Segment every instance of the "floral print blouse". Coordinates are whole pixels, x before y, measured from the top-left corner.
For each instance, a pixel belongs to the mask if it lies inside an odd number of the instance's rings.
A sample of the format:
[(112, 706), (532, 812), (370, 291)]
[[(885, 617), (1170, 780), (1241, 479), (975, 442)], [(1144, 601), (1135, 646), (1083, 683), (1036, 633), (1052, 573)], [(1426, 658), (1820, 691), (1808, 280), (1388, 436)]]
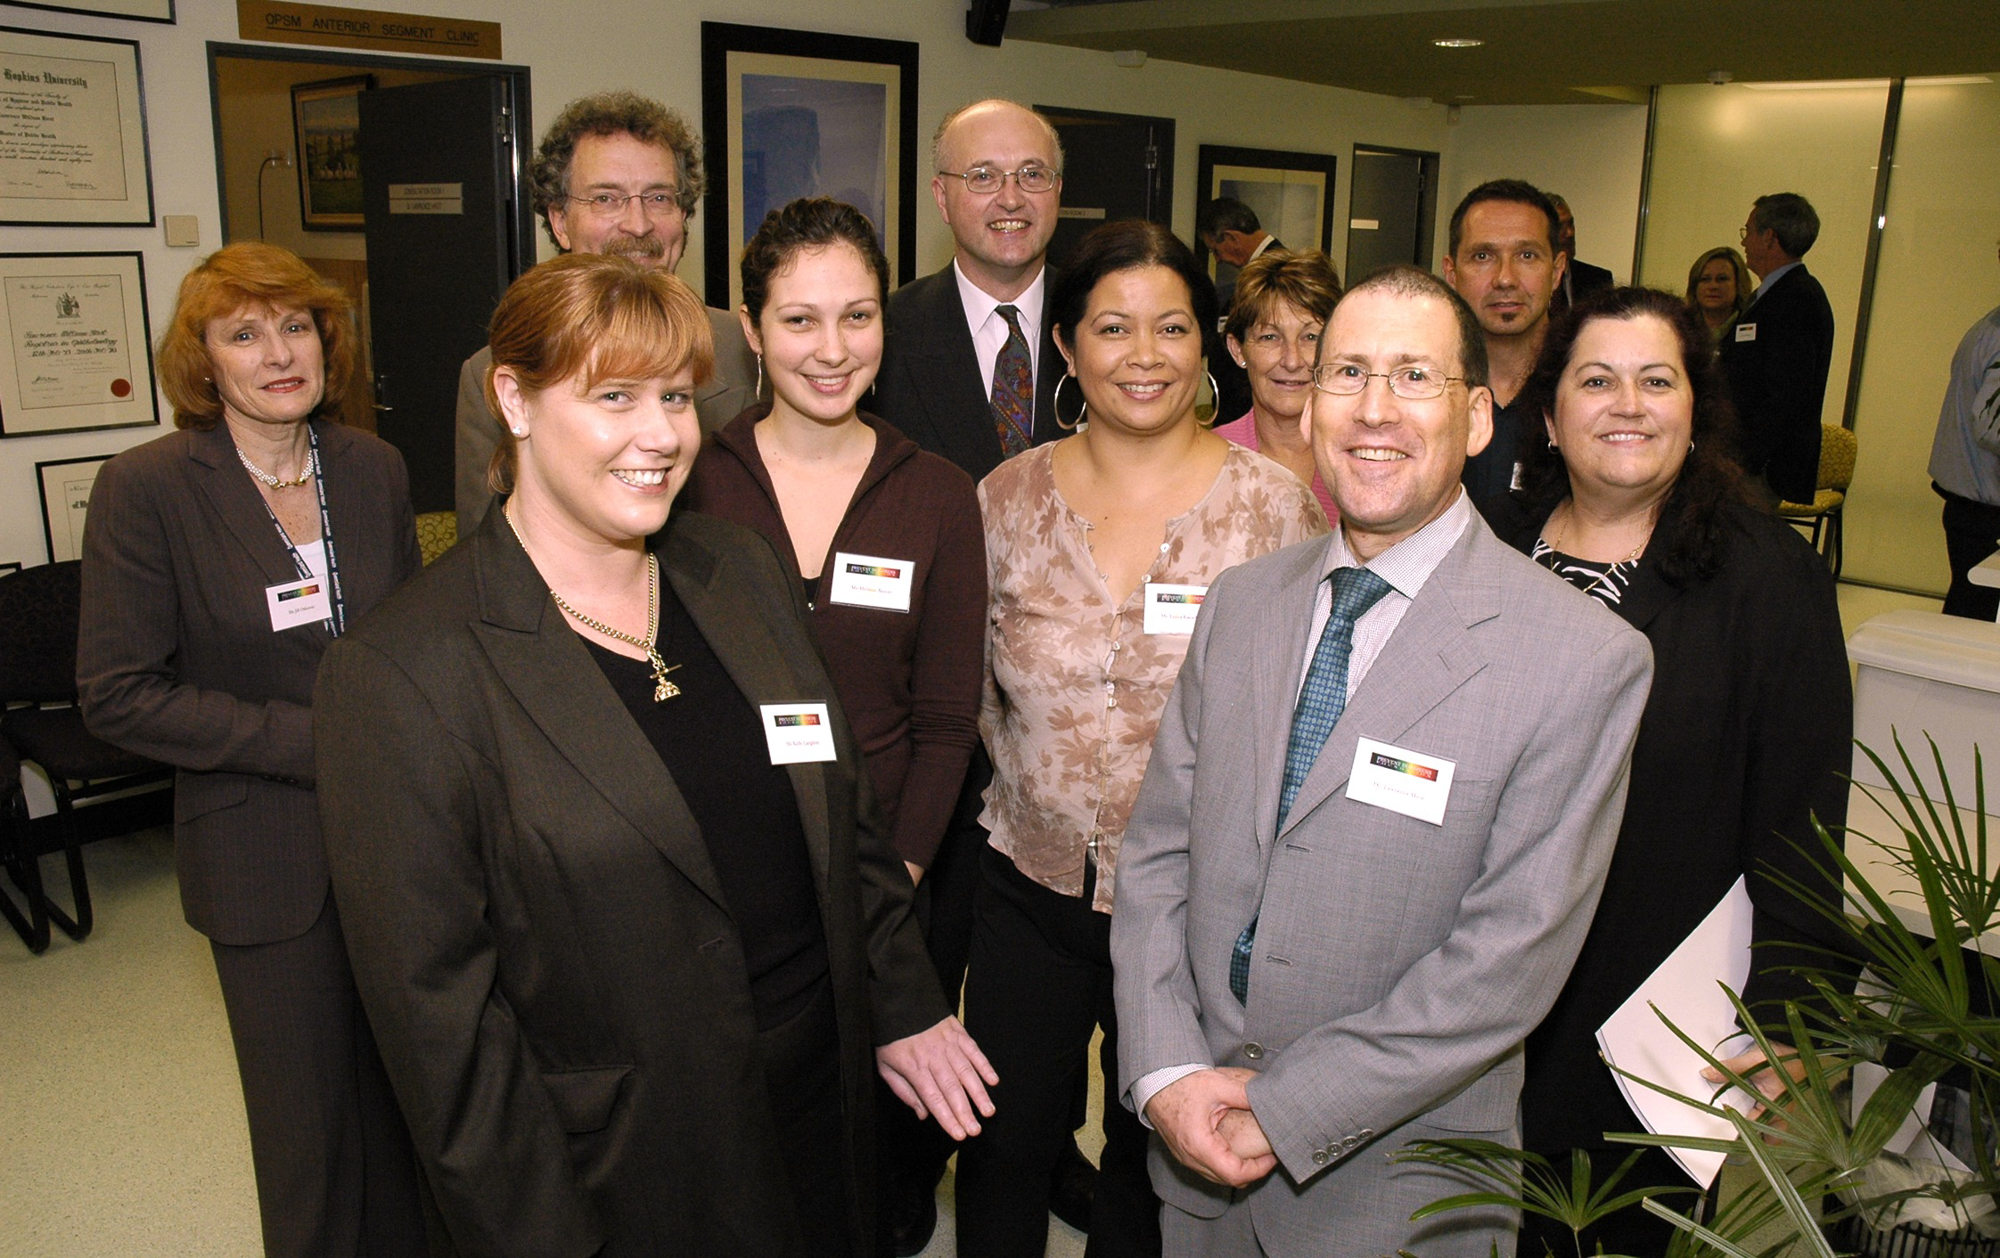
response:
[[(1063, 895), (1082, 895), (1087, 857), (1098, 866), (1093, 908), (1111, 912), (1117, 849), (1145, 770), (1159, 718), (1186, 654), (1188, 631), (1146, 633), (1149, 585), (1207, 586), (1228, 566), (1328, 532), (1325, 515), (1309, 488), (1276, 463), (1233, 444), (1209, 492), (1191, 510), (1169, 520), (1157, 560), (1132, 595), (1116, 605), (1088, 547), (1089, 523), (1070, 508), (1056, 488), (1052, 464), (1057, 443), (1034, 448), (1003, 463), (978, 485), (986, 538), (991, 608), (980, 728), (995, 767), (981, 819), (996, 846), (1029, 878)], [(1151, 591), (1151, 599), (1185, 603), (1190, 592)]]

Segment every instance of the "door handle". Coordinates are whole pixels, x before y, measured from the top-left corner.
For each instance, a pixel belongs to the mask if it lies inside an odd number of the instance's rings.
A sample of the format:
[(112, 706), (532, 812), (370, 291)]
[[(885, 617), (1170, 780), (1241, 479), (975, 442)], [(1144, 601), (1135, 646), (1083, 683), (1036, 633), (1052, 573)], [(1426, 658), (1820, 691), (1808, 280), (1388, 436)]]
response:
[(374, 378), (374, 410), (380, 413), (385, 413), (393, 411), (393, 407), (385, 402), (387, 393), (386, 376), (378, 371)]

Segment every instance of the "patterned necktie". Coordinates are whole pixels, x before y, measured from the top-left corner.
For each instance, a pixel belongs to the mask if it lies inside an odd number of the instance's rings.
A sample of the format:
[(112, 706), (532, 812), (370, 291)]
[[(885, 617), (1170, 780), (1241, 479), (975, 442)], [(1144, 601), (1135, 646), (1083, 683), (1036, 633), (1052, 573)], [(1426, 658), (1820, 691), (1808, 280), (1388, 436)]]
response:
[(1034, 384), (1030, 351), (1019, 323), (1017, 307), (1001, 304), (995, 311), (1008, 323), (1008, 339), (996, 359), (991, 394), (991, 406), (1004, 457), (1011, 457), (1027, 449), (1032, 438)]
[[(1364, 568), (1346, 567), (1332, 573), (1332, 611), (1323, 629), (1296, 706), (1287, 750), (1276, 824), (1281, 831), (1301, 786), (1343, 712), (1348, 694), (1348, 673), (1355, 621), (1392, 589), (1385, 580)], [(1239, 1002), (1247, 1002), (1249, 967), (1258, 922), (1254, 916), (1233, 947), (1229, 969), (1229, 986)]]

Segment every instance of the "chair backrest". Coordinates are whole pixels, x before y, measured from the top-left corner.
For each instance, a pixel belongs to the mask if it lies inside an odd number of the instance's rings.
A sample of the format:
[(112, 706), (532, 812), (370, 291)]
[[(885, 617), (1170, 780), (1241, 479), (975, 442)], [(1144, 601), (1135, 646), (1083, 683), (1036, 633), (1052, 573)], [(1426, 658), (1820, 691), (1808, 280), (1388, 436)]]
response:
[(427, 566), (453, 546), (457, 540), (457, 520), (455, 511), (422, 512), (416, 516), (416, 527), (423, 563)]
[(0, 576), (0, 703), (25, 701), (39, 703), (74, 702), (77, 695), (75, 681), (80, 599), (80, 561), (70, 560), (28, 568)]
[(1854, 432), (1839, 425), (1824, 424), (1816, 489), (1835, 490), (1845, 493), (1851, 484), (1856, 466), (1858, 444)]

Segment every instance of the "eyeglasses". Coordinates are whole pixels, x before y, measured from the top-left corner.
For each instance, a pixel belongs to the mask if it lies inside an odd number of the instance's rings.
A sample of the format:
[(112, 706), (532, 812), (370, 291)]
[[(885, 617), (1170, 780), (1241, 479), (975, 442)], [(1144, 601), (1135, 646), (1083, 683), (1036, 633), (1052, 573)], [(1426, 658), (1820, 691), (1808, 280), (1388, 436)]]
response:
[(963, 180), (968, 191), (977, 195), (988, 195), (999, 192), (1004, 186), (1007, 179), (1012, 178), (1021, 192), (1033, 194), (1045, 193), (1054, 189), (1061, 177), (1061, 171), (1038, 165), (1028, 165), (1012, 171), (1004, 171), (982, 165), (963, 172), (937, 171), (938, 177), (956, 177)]
[(1446, 375), (1434, 368), (1425, 366), (1402, 366), (1387, 372), (1369, 372), (1356, 365), (1339, 363), (1320, 365), (1313, 372), (1314, 385), (1319, 391), (1336, 396), (1355, 396), (1365, 391), (1369, 378), (1384, 378), (1392, 395), (1407, 401), (1432, 400), (1442, 395), (1450, 382), (1463, 381), (1465, 377)]
[(664, 221), (678, 217), (682, 212), (678, 197), (678, 191), (670, 189), (623, 195), (602, 191), (585, 197), (565, 197), (569, 201), (574, 202), (595, 218), (609, 220), (623, 216), (628, 205), (636, 200), (647, 219)]

